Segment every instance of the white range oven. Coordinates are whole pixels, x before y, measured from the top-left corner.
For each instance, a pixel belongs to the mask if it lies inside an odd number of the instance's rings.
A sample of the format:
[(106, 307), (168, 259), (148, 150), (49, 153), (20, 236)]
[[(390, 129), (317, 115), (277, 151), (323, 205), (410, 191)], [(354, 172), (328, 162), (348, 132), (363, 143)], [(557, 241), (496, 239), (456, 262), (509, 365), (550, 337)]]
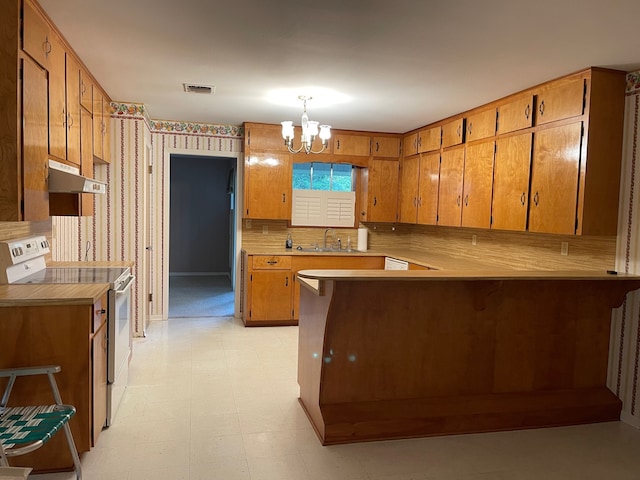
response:
[(9, 284), (75, 284), (104, 283), (109, 284), (107, 314), (107, 341), (108, 345), (107, 358), (107, 415), (106, 426), (110, 426), (127, 387), (129, 361), (132, 351), (132, 342), (131, 319), (132, 315), (131, 288), (134, 278), (129, 267), (95, 266), (47, 267), (44, 256), (50, 252), (49, 243), (44, 236), (33, 237), (0, 242), (0, 283)]

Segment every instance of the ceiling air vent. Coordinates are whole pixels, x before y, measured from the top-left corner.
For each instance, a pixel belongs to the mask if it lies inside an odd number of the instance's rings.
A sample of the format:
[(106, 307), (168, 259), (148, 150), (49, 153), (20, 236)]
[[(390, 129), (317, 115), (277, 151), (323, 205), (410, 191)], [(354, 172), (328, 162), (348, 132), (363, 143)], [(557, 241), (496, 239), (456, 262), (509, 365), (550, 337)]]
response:
[(215, 86), (207, 85), (203, 85), (189, 84), (183, 83), (184, 91), (188, 93), (209, 94), (215, 94)]

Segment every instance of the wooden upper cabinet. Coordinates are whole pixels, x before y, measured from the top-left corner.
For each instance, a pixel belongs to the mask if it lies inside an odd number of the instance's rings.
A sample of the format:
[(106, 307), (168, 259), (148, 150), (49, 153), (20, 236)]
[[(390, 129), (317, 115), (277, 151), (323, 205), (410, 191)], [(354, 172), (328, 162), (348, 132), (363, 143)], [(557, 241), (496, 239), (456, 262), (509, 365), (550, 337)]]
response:
[(291, 211), (292, 170), (289, 153), (281, 153), (253, 151), (245, 158), (245, 185), (244, 198), (245, 204), (244, 218), (269, 219), (291, 219)]
[(48, 114), (47, 105), (47, 73), (26, 57), (23, 61), (22, 104), (23, 121), (22, 126), (23, 137), (22, 162), (23, 167), (22, 176), (23, 181), (22, 195), (23, 203), (21, 220), (32, 221), (45, 220), (49, 218), (49, 197), (47, 181), (47, 118)]
[(333, 145), (333, 155), (345, 155), (366, 156), (370, 156), (371, 146), (371, 140), (369, 136), (341, 134), (332, 135)]
[(460, 119), (447, 123), (442, 126), (442, 147), (446, 148), (447, 147), (460, 144), (464, 141), (464, 118), (458, 118)]
[(110, 163), (110, 108), (109, 101), (102, 92), (94, 84), (92, 88), (93, 108), (93, 149), (94, 161), (101, 163)]
[(399, 162), (391, 160), (386, 160), (372, 159), (369, 169), (367, 204), (367, 220), (373, 222), (395, 222), (397, 218), (398, 192)]
[(418, 152), (421, 153), (432, 151), (440, 149), (442, 137), (442, 126), (437, 126), (422, 130), (418, 134)]
[(492, 219), (492, 229), (525, 231), (527, 227), (527, 215), (529, 199), (529, 184), (531, 160), (532, 133), (523, 134), (501, 138), (496, 141), (496, 149), (494, 169)]
[(400, 148), (400, 137), (373, 137), (371, 145), (371, 156), (378, 157), (393, 158), (398, 159), (401, 153)]
[(24, 0), (23, 5), (23, 43), (22, 48), (28, 54), (43, 68), (48, 68), (49, 57), (52, 50), (52, 46), (50, 38), (51, 34), (50, 28), (46, 21), (40, 14), (30, 0)]
[(90, 114), (93, 110), (93, 101), (92, 97), (93, 89), (93, 85), (87, 71), (81, 68), (80, 73), (80, 103)]
[[(245, 125), (245, 145), (247, 149), (256, 150), (278, 152), (289, 152), (282, 136), (282, 130), (280, 125), (274, 125), (247, 123)], [(299, 130), (298, 128), (294, 142), (294, 147), (299, 146)]]
[(496, 108), (473, 114), (467, 117), (466, 122), (466, 142), (494, 136), (496, 129)]
[(548, 88), (540, 92), (537, 96), (536, 125), (544, 124), (558, 120), (578, 116), (584, 114), (585, 97), (586, 91), (584, 78), (567, 82), (561, 82), (558, 86)]
[(443, 152), (441, 158), (438, 209), (438, 225), (451, 226), (460, 226), (461, 222), (463, 177), (465, 158), (465, 148), (457, 148)]
[(66, 160), (80, 166), (80, 65), (72, 55), (66, 54), (66, 90), (67, 120), (66, 124), (67, 130), (67, 151)]
[(489, 141), (466, 146), (464, 166), (464, 181), (462, 215), (462, 227), (490, 228), (491, 222), (491, 209), (493, 176), (495, 141)]
[(68, 117), (67, 113), (66, 90), (66, 53), (61, 40), (57, 35), (53, 34), (50, 37), (51, 51), (49, 55), (48, 67), (49, 75), (49, 153), (54, 156), (63, 159), (67, 159), (67, 123)]
[(533, 96), (529, 94), (526, 96), (501, 105), (498, 108), (497, 133), (502, 134), (531, 127), (533, 124), (534, 105), (533, 100)]
[(402, 161), (402, 165), (399, 196), (399, 222), (404, 223), (416, 223), (417, 219), (418, 186), (419, 178), (420, 156), (415, 155), (404, 157)]
[(428, 225), (437, 225), (440, 164), (440, 152), (433, 153), (423, 154), (420, 159), (419, 178), (417, 209), (417, 223)]
[(566, 125), (545, 129), (535, 133), (532, 164), (529, 216), (529, 231), (559, 234), (574, 234), (576, 229), (578, 183), (581, 155), (580, 147), (582, 134), (582, 121)]
[[(81, 174), (88, 178), (94, 178), (93, 169), (93, 139), (92, 118), (91, 114), (84, 110), (80, 111), (80, 122), (81, 142), (80, 146), (81, 162)], [(81, 194), (80, 203), (80, 210), (79, 215), (84, 216), (89, 216), (93, 215), (94, 199), (94, 194)]]
[(408, 135), (403, 138), (403, 156), (407, 157), (418, 154), (418, 133), (414, 133), (409, 135)]

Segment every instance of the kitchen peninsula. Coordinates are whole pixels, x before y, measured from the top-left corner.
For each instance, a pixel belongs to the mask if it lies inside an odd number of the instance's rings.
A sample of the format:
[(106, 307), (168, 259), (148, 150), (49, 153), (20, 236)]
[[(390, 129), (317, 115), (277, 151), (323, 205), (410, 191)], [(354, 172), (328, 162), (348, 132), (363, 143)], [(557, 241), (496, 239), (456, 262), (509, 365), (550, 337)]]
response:
[(296, 275), (301, 285), (298, 379), (301, 403), (319, 437), (324, 445), (374, 440), (539, 427), (619, 420), (621, 402), (606, 386), (611, 309), (621, 304), (627, 292), (640, 288), (640, 276), (582, 271), (521, 271), (488, 269), (484, 270), (437, 271), (305, 270)]

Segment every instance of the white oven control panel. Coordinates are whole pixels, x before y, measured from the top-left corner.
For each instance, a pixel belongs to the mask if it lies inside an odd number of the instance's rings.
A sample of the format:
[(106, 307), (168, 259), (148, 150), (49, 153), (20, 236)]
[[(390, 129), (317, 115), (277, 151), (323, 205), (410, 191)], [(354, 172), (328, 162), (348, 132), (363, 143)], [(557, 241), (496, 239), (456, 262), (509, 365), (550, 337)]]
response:
[(0, 260), (3, 268), (35, 258), (46, 254), (50, 252), (50, 246), (48, 241), (45, 236), (35, 236), (26, 238), (10, 240), (0, 242)]

